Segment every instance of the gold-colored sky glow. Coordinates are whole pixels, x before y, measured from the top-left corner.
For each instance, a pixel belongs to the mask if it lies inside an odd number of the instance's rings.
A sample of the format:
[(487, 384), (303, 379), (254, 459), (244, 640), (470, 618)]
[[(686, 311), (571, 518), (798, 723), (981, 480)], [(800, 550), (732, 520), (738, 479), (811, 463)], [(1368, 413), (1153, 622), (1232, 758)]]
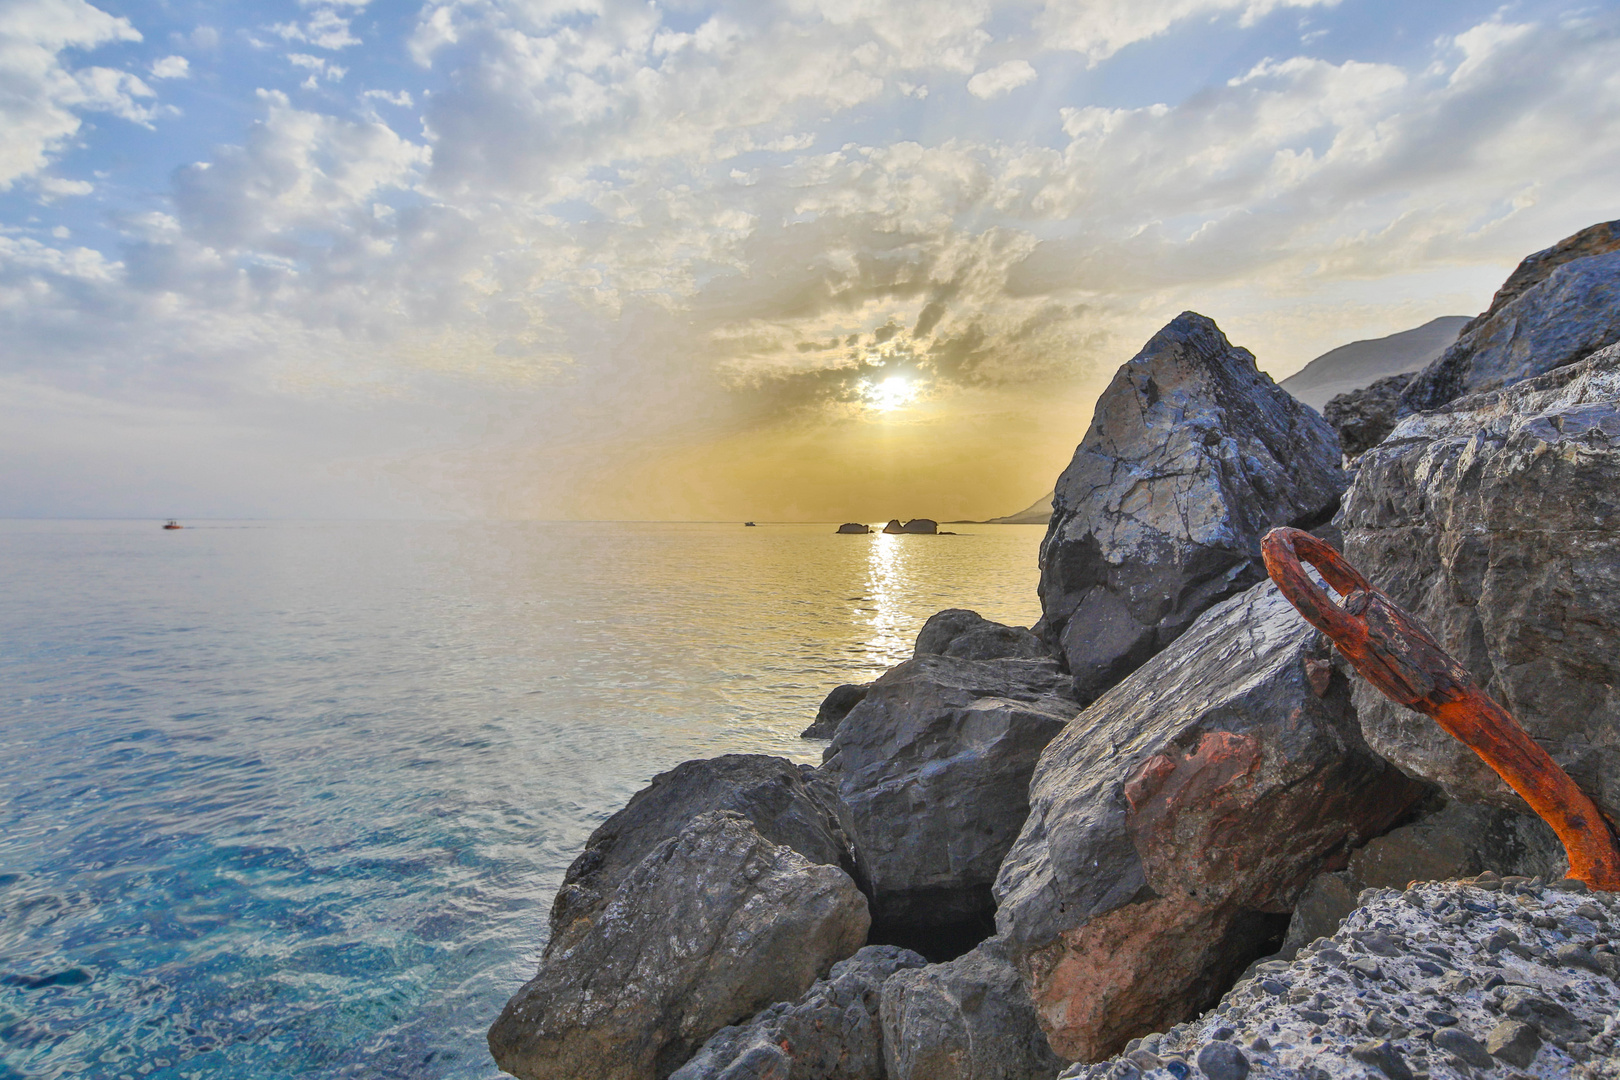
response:
[(1334, 346), (1480, 310), (1519, 258), (1620, 209), (1620, 13), (1539, 3), (1339, 4), (1324, 0), (779, 0), (650, 4), (642, 0), (436, 0), (392, 23), (358, 3), (309, 0), (291, 21), (197, 29), (162, 7), (116, 16), (83, 0), (30, 0), (7, 25), (0, 75), (21, 89), (0, 108), (0, 337), (0, 516), (484, 516), (563, 519), (951, 520), (1013, 513), (1049, 490), (1086, 427), (1097, 391), (1157, 328), (1186, 308), (1207, 314), (1278, 379)]

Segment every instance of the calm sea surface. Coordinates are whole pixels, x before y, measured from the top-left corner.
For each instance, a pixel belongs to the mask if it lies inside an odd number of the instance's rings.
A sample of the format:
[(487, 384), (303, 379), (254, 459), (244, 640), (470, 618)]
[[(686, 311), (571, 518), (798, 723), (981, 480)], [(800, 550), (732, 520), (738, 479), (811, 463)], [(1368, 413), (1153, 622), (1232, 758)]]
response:
[(1027, 625), (1038, 616), (1035, 561), (1041, 526), (956, 526), (959, 536), (833, 536), (832, 525), (209, 523), (167, 534), (150, 522), (0, 522), (0, 1078), (495, 1077), (483, 1031), (536, 964), (552, 893), (589, 832), (657, 772), (689, 758), (741, 751), (819, 762), (821, 745), (796, 738), (833, 684), (867, 680), (906, 656), (923, 619), (944, 606), (968, 606), (995, 620)]

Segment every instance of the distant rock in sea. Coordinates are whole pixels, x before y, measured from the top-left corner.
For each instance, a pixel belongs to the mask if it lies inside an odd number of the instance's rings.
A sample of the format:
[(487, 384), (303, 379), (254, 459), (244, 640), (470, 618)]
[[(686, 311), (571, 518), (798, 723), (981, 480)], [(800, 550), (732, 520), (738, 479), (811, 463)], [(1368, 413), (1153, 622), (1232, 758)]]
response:
[(870, 527), (865, 524), (851, 522), (840, 525), (836, 531), (838, 534), (865, 535), (871, 532)]

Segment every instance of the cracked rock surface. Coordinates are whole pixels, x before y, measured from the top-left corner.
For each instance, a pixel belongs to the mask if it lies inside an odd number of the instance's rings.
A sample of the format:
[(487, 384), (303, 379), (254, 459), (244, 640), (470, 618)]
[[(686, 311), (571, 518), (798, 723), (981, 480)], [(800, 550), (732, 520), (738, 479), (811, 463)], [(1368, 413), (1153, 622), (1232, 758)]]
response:
[[(1429, 627), (1443, 647), (1541, 744), (1612, 821), (1620, 821), (1620, 621), (1620, 344), (1569, 367), (1404, 420), (1382, 444), (1364, 454), (1340, 515), (1345, 555), (1366, 577)], [(1523, 804), (1476, 755), (1426, 717), (1395, 704), (1358, 678), (1353, 700), (1369, 745), (1407, 773), (1440, 785), (1455, 799), (1524, 810)]]
[(1066, 1070), (1064, 1080), (1339, 1080), (1472, 1080), (1476, 1078), (1590, 1080), (1620, 1076), (1620, 965), (1615, 954), (1620, 895), (1587, 892), (1578, 883), (1486, 875), (1468, 881), (1423, 883), (1405, 891), (1371, 890), (1334, 936), (1317, 940), (1292, 962), (1271, 961), (1233, 988), (1213, 1011), (1169, 1031), (1132, 1040), (1118, 1058)]
[[(1028, 780), (1043, 749), (1079, 711), (1069, 679), (1052, 659), (971, 659), (919, 650), (918, 655), (883, 674), (839, 725), (822, 770), (838, 783), (844, 818), (855, 846), (859, 876), (870, 892), (873, 918), (883, 929), (947, 926), (989, 918), (995, 907), (990, 891), (1000, 864), (1028, 816)], [(982, 628), (958, 635), (951, 645), (982, 632)]]
[(1258, 541), (1270, 527), (1292, 524), (1309, 527), (1330, 516), (1345, 485), (1337, 434), (1328, 423), (1257, 370), (1252, 353), (1232, 346), (1211, 319), (1186, 311), (1161, 329), (1115, 376), (1098, 401), (1091, 425), (1056, 485), (1053, 515), (1040, 555), (1043, 636), (1060, 644), (1083, 701), (1090, 701), (1185, 631), (1202, 612), (1264, 578)]
[(1134, 1034), (1198, 1013), (1255, 957), (1275, 949), (1301, 890), (1329, 861), (1388, 829), (1421, 797), (1422, 789), (1367, 749), (1349, 703), (1349, 689), (1324, 661), (1325, 643), (1268, 580), (1206, 613), (1194, 627), (1068, 724), (1042, 754), (1030, 784), (1030, 815), (996, 878), (997, 923), (1054, 1051), (1071, 1060), (1094, 1059), (1113, 1052)]
[(512, 997), (488, 1033), (490, 1051), (500, 1069), (526, 1080), (663, 1080), (718, 1030), (774, 1002), (794, 1000), (837, 961), (856, 953), (871, 926), (867, 903), (851, 878), (835, 866), (815, 864), (791, 848), (771, 843), (740, 813), (720, 811), (701, 814), (654, 848), (621, 881), (598, 916), (567, 947), (547, 954), (537, 974)]

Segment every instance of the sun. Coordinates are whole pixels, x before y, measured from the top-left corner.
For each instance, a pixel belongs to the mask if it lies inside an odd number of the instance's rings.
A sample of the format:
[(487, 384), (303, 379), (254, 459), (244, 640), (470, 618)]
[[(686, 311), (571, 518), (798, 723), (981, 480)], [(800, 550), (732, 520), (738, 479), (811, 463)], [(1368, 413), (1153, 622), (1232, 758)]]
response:
[(863, 380), (859, 385), (862, 401), (869, 409), (879, 412), (888, 412), (900, 409), (914, 402), (918, 395), (918, 389), (909, 378), (896, 374), (877, 382)]

